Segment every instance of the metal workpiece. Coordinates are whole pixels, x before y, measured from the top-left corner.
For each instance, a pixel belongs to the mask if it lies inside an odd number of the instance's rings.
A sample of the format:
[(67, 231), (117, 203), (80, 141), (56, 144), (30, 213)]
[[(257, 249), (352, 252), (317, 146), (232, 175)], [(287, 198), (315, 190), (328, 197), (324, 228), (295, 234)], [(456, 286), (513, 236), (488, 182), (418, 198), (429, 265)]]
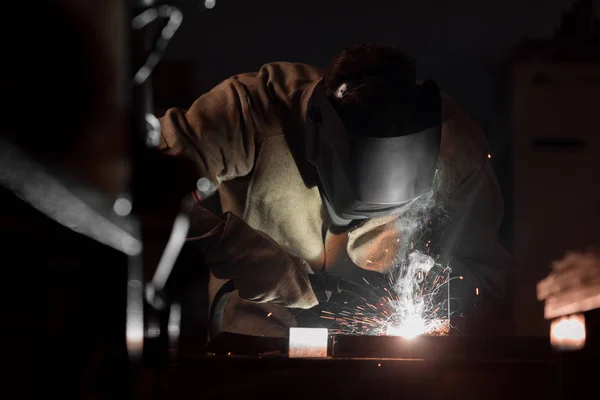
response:
[[(172, 366), (171, 377), (182, 384), (171, 395), (179, 399), (190, 393), (221, 397), (241, 396), (247, 389), (247, 382), (252, 382), (260, 391), (262, 399), (277, 399), (285, 392), (287, 398), (304, 398), (323, 399), (334, 398), (423, 399), (446, 399), (451, 398), (474, 399), (541, 398), (548, 399), (563, 399), (564, 386), (576, 384), (577, 380), (566, 381), (561, 374), (562, 354), (552, 350), (547, 338), (510, 338), (424, 337), (414, 338), (337, 335), (329, 335), (327, 356), (300, 352), (290, 355), (287, 348), (292, 345), (292, 338), (271, 338), (223, 333), (212, 340), (208, 348), (209, 356), (189, 359)], [(201, 372), (204, 379), (202, 389), (190, 385), (190, 378)]]
[(291, 358), (323, 358), (328, 356), (329, 339), (328, 330), (325, 328), (290, 328), (289, 333), (288, 350), (287, 355)]
[[(405, 338), (398, 336), (377, 336), (328, 334), (327, 329), (313, 328), (290, 328), (288, 338), (270, 338), (235, 334), (226, 332), (218, 335), (210, 342), (207, 348), (208, 354), (238, 356), (253, 356), (276, 355), (293, 358), (306, 358), (325, 357), (345, 359), (401, 359), (424, 360), (435, 362), (465, 362), (536, 361), (553, 362), (560, 359), (560, 355), (552, 346), (547, 337), (508, 337), (438, 336), (421, 336), (414, 338)], [(327, 349), (326, 354), (320, 350), (324, 345)], [(310, 347), (315, 351), (304, 351)]]
[(558, 360), (558, 354), (554, 351), (546, 338), (507, 338), (444, 336), (421, 336), (409, 339), (401, 337), (385, 336), (379, 337), (367, 336), (337, 335), (332, 337), (331, 350), (332, 357), (345, 358), (379, 358), (402, 359), (415, 359), (433, 361), (462, 362), (505, 361), (547, 361)]

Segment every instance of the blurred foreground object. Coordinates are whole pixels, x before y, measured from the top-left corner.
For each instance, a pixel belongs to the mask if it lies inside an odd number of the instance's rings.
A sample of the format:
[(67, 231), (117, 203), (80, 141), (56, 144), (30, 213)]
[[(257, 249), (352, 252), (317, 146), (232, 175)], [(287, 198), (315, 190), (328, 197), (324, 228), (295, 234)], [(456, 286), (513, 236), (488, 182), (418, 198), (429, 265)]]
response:
[(552, 272), (546, 278), (538, 283), (537, 288), (538, 300), (545, 301), (544, 314), (546, 319), (558, 318), (551, 323), (550, 338), (553, 346), (561, 350), (578, 350), (584, 347), (586, 342), (586, 325), (583, 313), (600, 308), (600, 258), (597, 252), (588, 251), (584, 253), (570, 252), (561, 260), (552, 263)]
[(124, 316), (128, 258), (138, 257), (141, 247), (135, 224), (127, 203), (131, 172), (129, 113), (126, 62), (127, 8), (123, 0), (88, 2), (69, 0), (9, 2), (2, 8), (7, 17), (0, 29), (4, 42), (1, 82), (0, 136), (2, 169), (0, 187), (0, 237), (3, 270), (7, 274), (5, 292), (7, 303), (4, 325), (13, 327), (8, 332), (8, 362), (11, 366), (7, 382), (15, 387), (5, 389), (20, 398), (43, 398), (58, 395), (69, 398), (115, 398), (127, 396), (130, 383), (125, 349)]
[[(127, 398), (135, 385), (156, 392), (156, 387), (136, 377), (147, 373), (147, 364), (129, 362), (143, 355), (156, 365), (156, 355), (167, 354), (168, 345), (161, 347), (162, 353), (144, 347), (148, 338), (153, 338), (152, 322), (164, 323), (162, 338), (175, 345), (179, 336), (181, 313), (178, 303), (169, 304), (168, 312), (159, 315), (144, 302), (144, 284), (152, 279), (156, 292), (162, 289), (181, 248), (188, 227), (181, 222), (193, 201), (190, 194), (198, 180), (185, 172), (193, 169), (186, 162), (162, 156), (151, 146), (157, 133), (150, 114), (139, 103), (151, 108), (150, 97), (131, 93), (134, 70), (130, 68), (131, 5), (124, 0), (85, 2), (73, 0), (34, 1), (9, 3), (4, 10), (11, 17), (0, 28), (6, 41), (5, 58), (0, 76), (4, 104), (0, 112), (0, 239), (8, 280), (8, 316), (14, 337), (9, 338), (9, 361), (18, 398), (41, 398), (57, 393), (70, 398)], [(158, 9), (174, 15), (155, 50), (140, 63), (145, 83), (157, 61), (181, 14), (165, 7)], [(26, 29), (25, 35), (14, 34)]]
[(544, 317), (548, 319), (592, 310), (600, 307), (600, 258), (597, 252), (589, 251), (585, 253), (570, 252), (563, 259), (552, 264), (552, 271), (547, 278), (538, 283), (537, 288), (538, 300), (545, 301)]

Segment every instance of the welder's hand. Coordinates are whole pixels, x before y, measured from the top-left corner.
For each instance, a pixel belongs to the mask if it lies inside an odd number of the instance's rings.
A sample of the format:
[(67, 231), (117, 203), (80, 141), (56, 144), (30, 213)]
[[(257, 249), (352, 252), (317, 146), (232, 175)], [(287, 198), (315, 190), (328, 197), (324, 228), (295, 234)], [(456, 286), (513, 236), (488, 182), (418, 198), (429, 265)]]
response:
[(205, 222), (197, 221), (200, 227), (200, 235), (190, 239), (201, 241), (203, 259), (217, 278), (232, 280), (241, 298), (258, 303), (269, 303), (286, 307), (306, 309), (315, 306), (318, 302), (307, 276), (312, 272), (309, 265), (302, 259), (288, 253), (267, 235), (251, 228), (243, 220), (231, 213), (227, 213), (220, 217), (206, 211), (208, 214), (201, 218)]
[(397, 261), (397, 254), (401, 244), (401, 233), (398, 227), (398, 216), (393, 215), (385, 217), (372, 219), (368, 220), (349, 231), (348, 236), (347, 252), (351, 260), (359, 267), (368, 270), (383, 273), (388, 272)]

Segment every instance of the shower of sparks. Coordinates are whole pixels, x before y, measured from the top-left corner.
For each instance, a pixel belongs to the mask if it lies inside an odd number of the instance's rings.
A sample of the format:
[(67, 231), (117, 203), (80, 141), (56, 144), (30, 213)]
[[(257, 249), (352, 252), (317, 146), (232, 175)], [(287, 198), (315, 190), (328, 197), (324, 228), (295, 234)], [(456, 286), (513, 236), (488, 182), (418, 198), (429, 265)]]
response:
[(452, 218), (437, 201), (434, 195), (428, 195), (413, 204), (397, 222), (396, 227), (400, 233), (397, 239), (398, 247), (393, 267), (388, 276), (390, 282), (366, 282), (368, 286), (381, 293), (381, 297), (376, 301), (359, 300), (339, 302), (322, 311), (320, 316), (328, 323), (329, 333), (336, 334), (399, 336), (410, 338), (422, 335), (447, 335), (450, 329), (450, 317), (458, 311), (450, 309), (450, 276), (451, 270), (447, 253), (448, 230), (452, 223)]
[(408, 261), (397, 269), (396, 273), (390, 275), (390, 289), (382, 289), (385, 293), (376, 304), (365, 301), (357, 305), (339, 307), (333, 311), (327, 310), (322, 311), (321, 318), (331, 321), (330, 332), (336, 334), (381, 335), (390, 336), (399, 336), (410, 338), (422, 335), (446, 335), (450, 329), (448, 296), (449, 282), (449, 268), (436, 264), (431, 256), (415, 251), (408, 256)]

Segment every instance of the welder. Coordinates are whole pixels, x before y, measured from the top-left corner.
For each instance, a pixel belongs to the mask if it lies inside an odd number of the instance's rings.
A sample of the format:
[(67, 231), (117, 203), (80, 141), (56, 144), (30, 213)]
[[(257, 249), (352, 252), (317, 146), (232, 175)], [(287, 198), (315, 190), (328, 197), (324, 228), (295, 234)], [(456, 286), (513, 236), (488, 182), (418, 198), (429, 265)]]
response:
[[(161, 148), (167, 154), (189, 158), (194, 162), (204, 190), (210, 187), (218, 190), (220, 209), (217, 213), (197, 205), (188, 245), (197, 249), (199, 258), (211, 270), (209, 293), (213, 311), (212, 334), (224, 331), (247, 334), (281, 336), (296, 322), (289, 308), (309, 309), (319, 303), (308, 276), (325, 272), (359, 282), (361, 277), (388, 273), (410, 242), (406, 240), (415, 222), (415, 209), (428, 210), (433, 207), (443, 210), (446, 222), (443, 237), (438, 238), (448, 263), (466, 287), (495, 298), (504, 297), (511, 258), (498, 242), (497, 234), (503, 215), (503, 201), (490, 161), (486, 137), (465, 109), (430, 80), (418, 81), (413, 60), (401, 50), (391, 46), (366, 43), (345, 48), (323, 69), (299, 63), (276, 62), (263, 65), (257, 72), (234, 75), (197, 99), (188, 110), (169, 109), (160, 120), (162, 129)], [(236, 290), (223, 296), (221, 288), (230, 281)]]

